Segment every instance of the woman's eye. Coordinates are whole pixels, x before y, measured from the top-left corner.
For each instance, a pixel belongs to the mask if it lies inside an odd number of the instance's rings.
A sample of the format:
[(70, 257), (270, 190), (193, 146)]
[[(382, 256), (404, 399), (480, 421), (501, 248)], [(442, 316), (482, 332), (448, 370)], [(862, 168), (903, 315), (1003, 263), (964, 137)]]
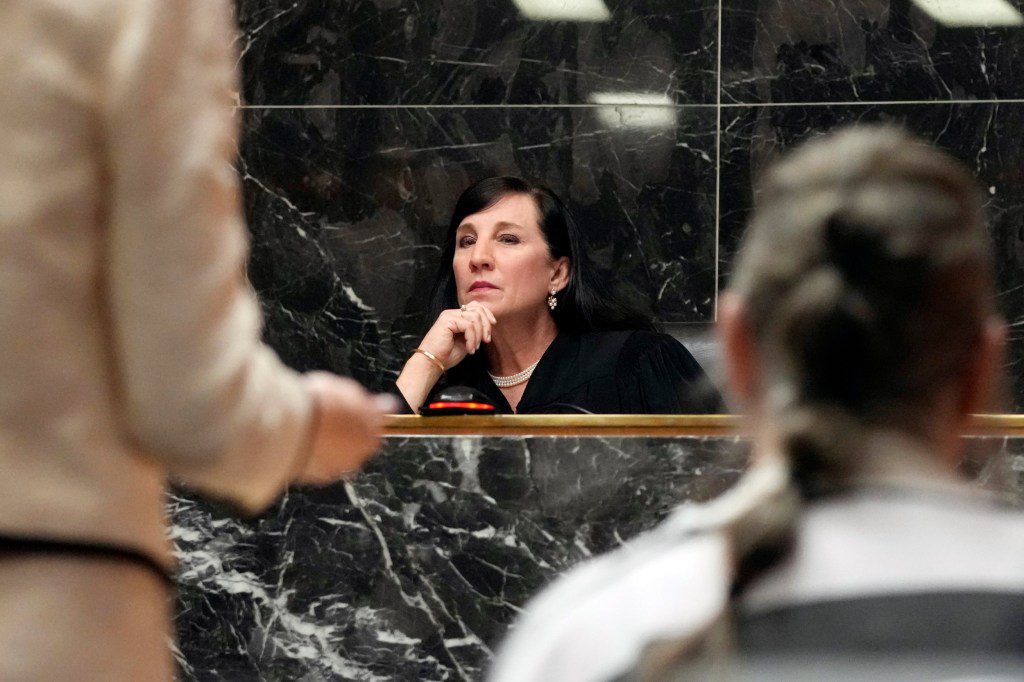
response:
[(499, 239), (502, 243), (509, 244), (516, 244), (520, 243), (520, 240), (517, 236), (509, 234), (505, 234), (507, 235), (502, 235)]
[(475, 241), (474, 237), (468, 236), (462, 236), (458, 241), (458, 246), (461, 248), (465, 248), (472, 245)]

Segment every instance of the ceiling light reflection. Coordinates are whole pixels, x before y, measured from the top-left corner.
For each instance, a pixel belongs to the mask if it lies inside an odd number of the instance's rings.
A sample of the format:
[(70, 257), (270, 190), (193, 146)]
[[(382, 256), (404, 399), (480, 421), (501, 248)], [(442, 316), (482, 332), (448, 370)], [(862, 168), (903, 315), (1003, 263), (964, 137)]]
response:
[(608, 127), (619, 128), (663, 129), (675, 127), (677, 122), (677, 110), (672, 99), (663, 93), (641, 92), (599, 92), (590, 94), (589, 99), (593, 104), (603, 105), (597, 108), (597, 116), (600, 122)]
[(611, 14), (603, 0), (512, 0), (525, 18), (542, 21), (559, 21), (600, 22), (607, 21), (611, 18)]
[(946, 26), (955, 27), (988, 26), (1017, 26), (1024, 25), (1024, 17), (1015, 7), (1005, 0), (912, 0), (916, 5), (936, 21)]

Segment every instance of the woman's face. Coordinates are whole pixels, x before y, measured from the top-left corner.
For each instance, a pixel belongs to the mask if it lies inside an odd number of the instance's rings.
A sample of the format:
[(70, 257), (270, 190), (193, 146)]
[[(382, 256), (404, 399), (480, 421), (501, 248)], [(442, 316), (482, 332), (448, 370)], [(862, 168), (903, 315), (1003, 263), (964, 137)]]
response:
[(503, 197), (491, 207), (466, 217), (457, 228), (453, 266), (459, 304), (477, 301), (489, 308), (496, 318), (525, 313), (538, 314), (546, 311), (546, 299), (552, 289), (559, 291), (565, 287), (569, 273), (569, 260), (565, 256), (556, 260), (550, 257), (548, 246), (539, 225), (539, 214), (534, 198), (524, 194), (511, 194)]

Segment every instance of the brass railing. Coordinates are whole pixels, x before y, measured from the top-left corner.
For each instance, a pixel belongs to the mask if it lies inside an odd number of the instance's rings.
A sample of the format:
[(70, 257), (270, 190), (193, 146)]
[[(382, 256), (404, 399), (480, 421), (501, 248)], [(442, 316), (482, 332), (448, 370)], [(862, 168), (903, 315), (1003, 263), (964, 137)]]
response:
[[(406, 415), (394, 415), (386, 419), (386, 436), (438, 436), (461, 435), (510, 436), (639, 436), (660, 437), (733, 435), (741, 432), (742, 417), (731, 415), (511, 415), (426, 417)], [(966, 435), (1009, 436), (1024, 437), (1024, 415), (1000, 414), (974, 415), (966, 431)]]

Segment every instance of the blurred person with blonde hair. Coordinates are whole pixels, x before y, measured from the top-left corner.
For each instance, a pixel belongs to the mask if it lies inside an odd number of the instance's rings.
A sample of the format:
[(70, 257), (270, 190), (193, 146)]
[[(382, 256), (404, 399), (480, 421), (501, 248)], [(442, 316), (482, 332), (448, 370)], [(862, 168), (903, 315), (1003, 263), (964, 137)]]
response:
[(13, 0), (0, 4), (0, 90), (0, 386), (0, 679), (150, 680), (172, 678), (170, 650), (173, 564), (166, 529), (164, 489), (169, 475), (254, 513), (271, 503), (288, 482), (321, 483), (354, 471), (377, 449), (384, 413), (395, 408), (392, 400), (372, 397), (355, 382), (325, 373), (302, 376), (288, 369), (260, 342), (261, 312), (244, 274), (247, 246), (234, 161), (235, 34), (227, 0)]
[(994, 307), (993, 270), (980, 193), (971, 175), (951, 158), (891, 127), (866, 126), (844, 130), (806, 143), (771, 169), (762, 185), (728, 293), (720, 303), (718, 324), (731, 389), (746, 413), (752, 449), (750, 468), (732, 490), (707, 505), (684, 505), (656, 530), (562, 578), (530, 606), (497, 657), (492, 680), (700, 679), (723, 674), (732, 679), (923, 679), (960, 674), (1024, 674), (1024, 514), (1003, 506), (960, 476), (964, 431), (972, 414), (988, 408), (1006, 331)]

